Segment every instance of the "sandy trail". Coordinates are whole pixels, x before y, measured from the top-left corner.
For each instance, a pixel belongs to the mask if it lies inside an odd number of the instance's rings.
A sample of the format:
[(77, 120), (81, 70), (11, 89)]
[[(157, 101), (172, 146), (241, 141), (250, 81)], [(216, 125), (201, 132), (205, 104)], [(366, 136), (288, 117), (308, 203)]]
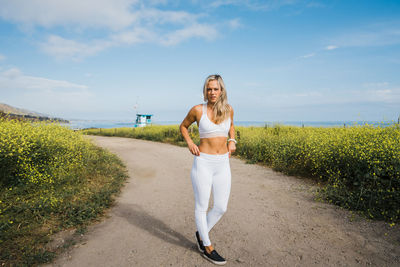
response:
[[(228, 259), (228, 266), (367, 266), (400, 266), (400, 226), (391, 227), (381, 222), (371, 222), (358, 218), (350, 222), (351, 213), (331, 205), (315, 202), (311, 190), (313, 186), (301, 179), (284, 175), (262, 166), (248, 164), (236, 158), (231, 158), (232, 188), (228, 211), (211, 232), (210, 237), (217, 251)], [(215, 266), (200, 256), (195, 245), (194, 201), (190, 177), (190, 173), (193, 157), (186, 148), (160, 143), (132, 139), (112, 137), (92, 137), (95, 143), (117, 154), (127, 165), (130, 177), (107, 218), (89, 228), (83, 239), (73, 248), (61, 255), (52, 265), (57, 266)]]

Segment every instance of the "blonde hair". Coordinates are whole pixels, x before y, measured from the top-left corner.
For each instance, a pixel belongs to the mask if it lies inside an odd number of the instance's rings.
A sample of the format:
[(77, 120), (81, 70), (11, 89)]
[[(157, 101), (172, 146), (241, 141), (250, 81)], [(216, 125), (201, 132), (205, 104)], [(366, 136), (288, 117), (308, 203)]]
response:
[(228, 103), (226, 90), (225, 85), (221, 76), (217, 74), (213, 75), (209, 75), (206, 79), (203, 88), (204, 101), (208, 102), (207, 94), (207, 90), (209, 82), (213, 80), (216, 80), (221, 90), (221, 93), (215, 104), (213, 106), (213, 120), (218, 124), (226, 120), (230, 115), (230, 107)]

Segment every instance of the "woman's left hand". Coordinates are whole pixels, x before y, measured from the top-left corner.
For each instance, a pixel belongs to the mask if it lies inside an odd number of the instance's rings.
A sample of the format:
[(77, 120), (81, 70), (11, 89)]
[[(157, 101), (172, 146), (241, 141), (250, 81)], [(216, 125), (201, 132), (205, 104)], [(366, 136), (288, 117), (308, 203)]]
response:
[(231, 153), (234, 153), (236, 149), (236, 145), (235, 142), (231, 141), (228, 142), (228, 147), (229, 157), (231, 157)]

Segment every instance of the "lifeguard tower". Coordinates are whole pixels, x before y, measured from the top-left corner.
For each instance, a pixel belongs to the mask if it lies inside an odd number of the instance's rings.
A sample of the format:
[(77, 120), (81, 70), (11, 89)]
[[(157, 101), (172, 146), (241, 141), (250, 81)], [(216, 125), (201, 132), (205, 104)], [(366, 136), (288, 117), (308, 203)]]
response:
[(134, 127), (144, 127), (150, 124), (151, 124), (151, 117), (154, 115), (150, 114), (136, 114), (136, 121)]

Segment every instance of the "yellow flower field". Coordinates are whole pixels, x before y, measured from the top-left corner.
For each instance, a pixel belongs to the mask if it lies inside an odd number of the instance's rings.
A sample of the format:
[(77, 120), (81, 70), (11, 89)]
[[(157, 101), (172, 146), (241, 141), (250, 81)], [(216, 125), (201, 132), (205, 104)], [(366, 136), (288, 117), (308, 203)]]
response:
[(238, 127), (241, 137), (238, 147), (238, 153), (243, 157), (253, 162), (262, 162), (277, 170), (294, 175), (312, 177), (322, 182), (323, 186), (319, 193), (319, 197), (341, 206), (354, 210), (362, 211), (366, 215), (372, 218), (382, 218), (390, 222), (399, 221), (400, 217), (400, 129), (399, 125), (387, 127), (374, 127), (366, 125), (343, 128), (326, 128), (277, 126), (273, 127)]
[(117, 157), (95, 146), (84, 136), (80, 133), (55, 124), (34, 123), (12, 120), (0, 119), (0, 265), (13, 266), (29, 266), (47, 262), (53, 257), (57, 251), (48, 250), (45, 246), (52, 234), (65, 228), (76, 227), (83, 229), (88, 222), (98, 216), (112, 201), (112, 195), (118, 192), (127, 176), (123, 165)]

